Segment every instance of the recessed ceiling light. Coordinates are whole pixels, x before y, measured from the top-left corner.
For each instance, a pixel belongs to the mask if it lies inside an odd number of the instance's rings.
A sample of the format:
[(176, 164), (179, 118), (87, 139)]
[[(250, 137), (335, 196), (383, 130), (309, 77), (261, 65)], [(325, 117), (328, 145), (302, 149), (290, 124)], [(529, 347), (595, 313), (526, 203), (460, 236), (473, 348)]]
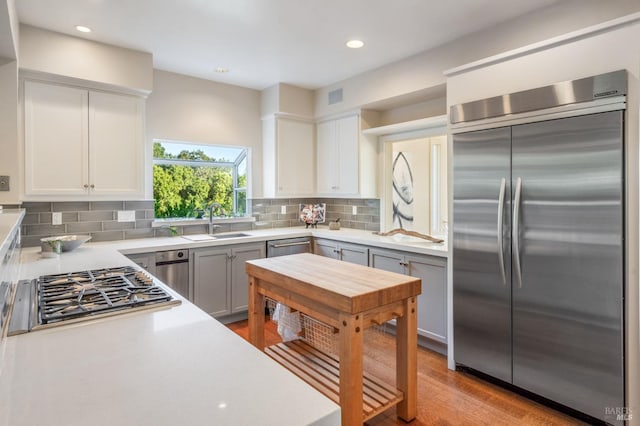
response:
[(220, 67), (222, 66), (215, 68), (215, 72), (220, 73), (225, 73), (229, 72), (229, 69), (225, 67)]
[(88, 27), (80, 25), (75, 26), (76, 30), (85, 33), (90, 33), (92, 30)]
[(364, 42), (360, 40), (350, 40), (346, 42), (346, 46), (350, 48), (356, 49), (360, 48), (364, 46)]

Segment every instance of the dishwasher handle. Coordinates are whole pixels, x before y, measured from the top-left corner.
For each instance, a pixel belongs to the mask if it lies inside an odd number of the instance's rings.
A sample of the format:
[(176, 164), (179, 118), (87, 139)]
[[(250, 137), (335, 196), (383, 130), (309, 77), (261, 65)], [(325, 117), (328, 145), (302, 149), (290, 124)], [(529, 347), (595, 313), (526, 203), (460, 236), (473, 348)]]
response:
[(305, 241), (303, 242), (281, 243), (282, 244), (269, 244), (270, 247), (277, 248), (287, 247), (303, 245), (309, 245), (311, 244), (310, 241)]
[(168, 265), (177, 264), (186, 263), (189, 261), (187, 257), (183, 259), (167, 261), (156, 261), (155, 265), (158, 266)]

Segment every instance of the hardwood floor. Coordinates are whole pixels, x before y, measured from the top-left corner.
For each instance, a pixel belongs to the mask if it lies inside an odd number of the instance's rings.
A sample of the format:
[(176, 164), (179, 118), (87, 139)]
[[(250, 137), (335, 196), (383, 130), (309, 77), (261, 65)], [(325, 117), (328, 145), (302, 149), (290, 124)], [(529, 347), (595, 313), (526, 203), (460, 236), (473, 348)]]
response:
[[(584, 423), (504, 389), (464, 373), (452, 371), (447, 368), (446, 357), (426, 349), (418, 348), (418, 417), (413, 421), (408, 423), (396, 418), (395, 409), (391, 409), (375, 417), (365, 424), (372, 426), (403, 425), (492, 425), (579, 425)], [(365, 352), (364, 367), (366, 371), (390, 383), (395, 383), (395, 338), (378, 331), (367, 330), (365, 337)], [(266, 321), (265, 342), (268, 346), (281, 341), (273, 322)], [(230, 324), (229, 328), (246, 339), (248, 335), (247, 320)]]

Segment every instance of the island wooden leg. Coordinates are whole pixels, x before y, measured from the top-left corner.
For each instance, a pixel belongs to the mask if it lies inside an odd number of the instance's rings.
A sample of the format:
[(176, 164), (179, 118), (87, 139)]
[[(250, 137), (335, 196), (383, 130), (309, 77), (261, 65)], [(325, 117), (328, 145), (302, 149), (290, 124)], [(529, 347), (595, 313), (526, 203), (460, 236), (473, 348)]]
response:
[(264, 329), (265, 321), (264, 300), (264, 296), (258, 292), (258, 279), (252, 276), (249, 276), (249, 291), (248, 314), (249, 342), (262, 351), (265, 346)]
[(403, 301), (405, 315), (397, 319), (396, 366), (396, 376), (397, 386), (404, 394), (404, 399), (397, 405), (397, 415), (405, 421), (411, 421), (416, 417), (417, 413), (417, 305), (415, 296)]
[(363, 323), (361, 315), (340, 315), (339, 345), (340, 375), (340, 400), (342, 425), (345, 426), (363, 425)]

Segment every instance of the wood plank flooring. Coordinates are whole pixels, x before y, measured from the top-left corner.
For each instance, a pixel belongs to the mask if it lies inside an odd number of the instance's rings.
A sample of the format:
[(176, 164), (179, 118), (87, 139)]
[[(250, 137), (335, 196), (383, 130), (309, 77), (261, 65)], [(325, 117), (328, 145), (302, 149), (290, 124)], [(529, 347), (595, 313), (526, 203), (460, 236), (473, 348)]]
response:
[[(516, 425), (580, 425), (584, 423), (504, 389), (464, 373), (452, 371), (447, 368), (446, 357), (426, 349), (418, 348), (418, 417), (408, 424), (413, 426), (426, 425), (456, 426), (463, 425), (511, 426)], [(364, 370), (392, 384), (395, 382), (395, 338), (378, 331), (367, 330), (365, 337), (365, 351)], [(393, 408), (371, 419), (365, 424), (372, 426), (407, 425), (404, 421), (396, 418), (395, 409)], [(266, 320), (265, 329), (265, 342), (267, 346), (281, 342), (274, 323)], [(227, 325), (229, 328), (246, 339), (248, 335), (247, 320)]]

